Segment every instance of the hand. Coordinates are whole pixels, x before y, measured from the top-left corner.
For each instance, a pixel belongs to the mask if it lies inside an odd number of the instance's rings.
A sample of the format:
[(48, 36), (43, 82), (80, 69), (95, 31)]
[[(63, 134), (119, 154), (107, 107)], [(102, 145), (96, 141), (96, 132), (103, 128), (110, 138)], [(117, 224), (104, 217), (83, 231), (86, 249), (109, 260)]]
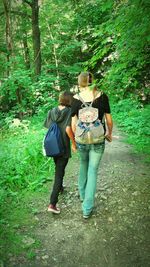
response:
[(108, 142), (112, 142), (112, 135), (111, 134), (107, 134), (106, 133), (105, 138)]
[(71, 147), (73, 152), (76, 152), (77, 150), (76, 143), (72, 143)]

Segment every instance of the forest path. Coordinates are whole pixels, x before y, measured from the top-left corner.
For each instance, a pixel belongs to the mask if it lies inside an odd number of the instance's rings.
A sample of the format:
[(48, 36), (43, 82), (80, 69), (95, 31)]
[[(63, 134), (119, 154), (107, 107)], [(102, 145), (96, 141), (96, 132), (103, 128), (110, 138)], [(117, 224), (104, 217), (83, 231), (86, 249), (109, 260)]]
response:
[(150, 175), (150, 170), (148, 164), (144, 163), (143, 157), (135, 153), (130, 145), (125, 143), (121, 133), (118, 129), (114, 129), (114, 139), (112, 143), (106, 143), (106, 147), (99, 171), (95, 207), (93, 215), (90, 219), (86, 220), (82, 218), (81, 204), (78, 198), (77, 181), (77, 177), (79, 166), (78, 154), (74, 155), (68, 164), (65, 177), (66, 193), (60, 196), (59, 205), (61, 209), (61, 215), (56, 215), (46, 212), (47, 201), (50, 195), (47, 195), (47, 199), (41, 198), (37, 203), (38, 207), (38, 211), (35, 215), (36, 225), (32, 228), (32, 233), (39, 241), (43, 245), (36, 249), (36, 256), (32, 260), (20, 258), (15, 263), (15, 258), (6, 266), (24, 267), (83, 267), (150, 267), (148, 243), (149, 238), (148, 231), (148, 182)]

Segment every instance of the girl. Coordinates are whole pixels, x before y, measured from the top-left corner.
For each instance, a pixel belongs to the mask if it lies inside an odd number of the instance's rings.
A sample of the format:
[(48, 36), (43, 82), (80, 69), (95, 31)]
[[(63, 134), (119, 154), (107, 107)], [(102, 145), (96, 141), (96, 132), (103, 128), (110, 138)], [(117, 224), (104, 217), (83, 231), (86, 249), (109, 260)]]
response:
[(58, 197), (60, 192), (63, 191), (63, 178), (65, 174), (65, 169), (67, 165), (69, 158), (71, 157), (70, 140), (71, 138), (72, 144), (72, 150), (76, 152), (76, 146), (74, 138), (74, 135), (71, 128), (71, 107), (70, 107), (72, 99), (72, 94), (68, 92), (64, 92), (59, 95), (59, 105), (48, 112), (48, 114), (44, 124), (45, 127), (48, 128), (50, 127), (52, 122), (56, 122), (60, 128), (65, 148), (65, 153), (61, 156), (57, 156), (53, 157), (53, 158), (55, 165), (55, 177), (52, 192), (50, 196), (50, 203), (47, 210), (53, 213), (58, 214), (60, 213), (60, 209), (56, 207), (56, 205), (58, 201)]
[[(77, 148), (79, 152), (80, 158), (80, 168), (79, 173), (78, 184), (80, 199), (82, 203), (83, 216), (86, 220), (90, 216), (94, 206), (94, 202), (96, 190), (97, 176), (98, 168), (104, 151), (105, 145), (105, 140), (97, 144), (83, 144), (77, 143)], [(104, 116), (107, 124), (107, 134), (105, 124), (104, 127), (105, 137), (108, 141), (112, 142), (112, 131), (113, 125), (112, 118), (110, 112), (109, 100), (106, 94), (98, 91), (94, 85), (92, 85), (93, 79), (92, 73), (84, 72), (79, 75), (78, 80), (79, 88), (81, 93), (75, 95), (72, 105), (72, 127), (74, 134), (76, 130), (76, 125), (78, 117), (79, 111), (82, 107), (82, 103), (79, 97), (89, 104), (92, 102), (92, 107), (97, 108), (99, 114), (99, 118), (102, 122)]]

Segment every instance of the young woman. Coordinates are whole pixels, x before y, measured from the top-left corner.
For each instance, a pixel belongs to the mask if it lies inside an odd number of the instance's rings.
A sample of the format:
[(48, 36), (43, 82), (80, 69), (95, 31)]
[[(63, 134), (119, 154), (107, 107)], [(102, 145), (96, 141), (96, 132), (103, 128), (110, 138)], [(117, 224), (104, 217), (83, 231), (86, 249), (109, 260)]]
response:
[(58, 125), (61, 131), (62, 136), (64, 145), (65, 147), (65, 151), (63, 155), (59, 156), (53, 157), (55, 165), (55, 177), (52, 192), (50, 196), (50, 203), (47, 210), (53, 213), (58, 214), (60, 213), (60, 209), (56, 207), (58, 200), (59, 193), (63, 190), (63, 178), (65, 174), (65, 169), (67, 165), (68, 161), (71, 156), (70, 140), (71, 138), (72, 144), (72, 150), (76, 152), (76, 145), (74, 140), (74, 136), (71, 127), (71, 111), (70, 104), (71, 106), (72, 97), (71, 93), (67, 92), (64, 92), (59, 95), (59, 105), (48, 112), (48, 114), (44, 124), (45, 127), (48, 128), (50, 127), (52, 122), (57, 122)]
[[(96, 190), (97, 176), (98, 168), (104, 151), (105, 145), (105, 140), (97, 144), (83, 144), (77, 143), (77, 148), (79, 152), (80, 158), (80, 166), (79, 173), (78, 184), (80, 199), (82, 203), (83, 216), (86, 220), (91, 214), (94, 206), (94, 202)], [(92, 101), (92, 107), (98, 108), (98, 116), (101, 122), (104, 116), (107, 126), (107, 132), (104, 124), (105, 137), (108, 141), (112, 142), (112, 132), (113, 124), (111, 115), (109, 102), (108, 98), (106, 94), (98, 91), (94, 85), (92, 85), (93, 79), (92, 73), (84, 72), (79, 75), (78, 80), (79, 87), (80, 93), (75, 95), (72, 105), (72, 127), (74, 134), (76, 130), (76, 125), (78, 118), (79, 111), (82, 106), (81, 97), (86, 103), (90, 104)]]

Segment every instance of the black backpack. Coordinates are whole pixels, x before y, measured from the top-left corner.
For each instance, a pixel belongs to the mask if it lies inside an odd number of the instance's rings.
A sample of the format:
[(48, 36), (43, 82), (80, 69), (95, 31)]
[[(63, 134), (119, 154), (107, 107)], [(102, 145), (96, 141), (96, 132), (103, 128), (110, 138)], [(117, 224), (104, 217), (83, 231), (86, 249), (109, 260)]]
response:
[(48, 157), (52, 157), (59, 156), (63, 155), (65, 151), (64, 145), (60, 128), (59, 127), (56, 122), (52, 122), (52, 123), (46, 134), (45, 138), (44, 139), (43, 145), (44, 151), (44, 155)]

